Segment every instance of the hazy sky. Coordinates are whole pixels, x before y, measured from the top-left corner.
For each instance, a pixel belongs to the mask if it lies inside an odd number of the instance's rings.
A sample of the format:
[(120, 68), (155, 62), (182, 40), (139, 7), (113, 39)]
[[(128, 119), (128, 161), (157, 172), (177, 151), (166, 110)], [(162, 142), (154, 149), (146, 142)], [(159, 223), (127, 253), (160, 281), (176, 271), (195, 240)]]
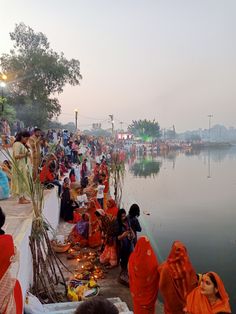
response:
[(63, 122), (74, 121), (74, 109), (79, 108), (79, 125), (83, 128), (88, 128), (94, 122), (101, 122), (107, 128), (108, 114), (114, 114), (116, 127), (120, 127), (119, 122), (124, 122), (124, 128), (134, 119), (146, 118), (158, 120), (162, 128), (168, 128), (174, 124), (177, 132), (188, 129), (207, 128), (208, 124), (207, 114), (214, 114), (212, 124), (220, 123), (229, 126), (236, 126), (236, 87), (236, 0), (80, 0), (0, 0), (1, 23), (0, 32), (0, 53), (8, 52), (12, 46), (8, 33), (14, 30), (15, 23), (23, 22), (37, 31), (42, 31), (48, 38), (53, 49), (64, 52), (67, 58), (75, 58), (80, 60), (83, 79), (80, 86), (66, 88), (60, 97), (62, 113), (59, 119)]

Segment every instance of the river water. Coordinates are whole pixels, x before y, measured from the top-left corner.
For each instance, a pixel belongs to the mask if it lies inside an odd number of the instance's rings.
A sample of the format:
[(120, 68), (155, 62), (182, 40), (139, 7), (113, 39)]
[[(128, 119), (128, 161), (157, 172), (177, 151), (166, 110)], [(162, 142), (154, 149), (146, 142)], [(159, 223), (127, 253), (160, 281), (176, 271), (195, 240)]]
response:
[(140, 222), (143, 228), (143, 233), (149, 236), (158, 257), (159, 263), (166, 259), (174, 240), (180, 240), (186, 245), (192, 262), (197, 272), (201, 273), (212, 270), (218, 273), (223, 280), (230, 297), (230, 303), (236, 313), (236, 232), (236, 146), (228, 148), (187, 152), (170, 153), (164, 156), (151, 155), (131, 157), (126, 165), (126, 169), (124, 181), (122, 203), (123, 207), (128, 210), (130, 205), (135, 202), (140, 205), (141, 211)]

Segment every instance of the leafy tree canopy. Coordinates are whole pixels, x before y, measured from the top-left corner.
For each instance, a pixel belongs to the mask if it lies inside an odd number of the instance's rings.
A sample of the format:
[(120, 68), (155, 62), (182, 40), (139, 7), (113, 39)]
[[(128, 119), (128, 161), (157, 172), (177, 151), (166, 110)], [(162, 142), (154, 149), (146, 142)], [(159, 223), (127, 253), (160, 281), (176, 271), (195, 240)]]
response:
[(137, 120), (139, 121), (133, 120), (131, 125), (129, 125), (128, 130), (136, 137), (138, 137), (145, 141), (152, 140), (153, 138), (157, 138), (160, 137), (160, 127), (157, 121), (155, 121), (155, 118), (153, 121), (145, 119), (143, 120)]
[(80, 61), (75, 59), (67, 60), (62, 52), (59, 54), (51, 49), (47, 37), (41, 32), (37, 33), (31, 28), (23, 23), (16, 24), (14, 32), (10, 33), (11, 40), (14, 42), (14, 49), (8, 54), (3, 54), (0, 59), (1, 68), (3, 73), (7, 75), (7, 81), (10, 94), (9, 96), (10, 102), (15, 107), (18, 118), (24, 121), (25, 125), (32, 125), (45, 126), (49, 120), (60, 114), (61, 107), (56, 95), (63, 92), (64, 84), (78, 85), (82, 77), (80, 73)]
[(69, 122), (65, 124), (60, 123), (62, 122), (54, 121), (50, 121), (47, 126), (48, 129), (58, 129), (60, 130), (65, 129), (69, 131), (70, 132), (74, 132), (75, 130), (75, 123), (73, 122)]
[(131, 168), (131, 172), (137, 177), (148, 177), (152, 176), (154, 177), (159, 173), (161, 165), (161, 162), (154, 160), (147, 159), (144, 159), (137, 161), (133, 164)]
[(111, 132), (109, 132), (108, 130), (100, 129), (96, 129), (98, 130), (91, 129), (93, 130), (84, 130), (83, 132), (87, 135), (95, 136), (98, 137), (100, 136), (105, 137), (109, 137), (111, 136)]

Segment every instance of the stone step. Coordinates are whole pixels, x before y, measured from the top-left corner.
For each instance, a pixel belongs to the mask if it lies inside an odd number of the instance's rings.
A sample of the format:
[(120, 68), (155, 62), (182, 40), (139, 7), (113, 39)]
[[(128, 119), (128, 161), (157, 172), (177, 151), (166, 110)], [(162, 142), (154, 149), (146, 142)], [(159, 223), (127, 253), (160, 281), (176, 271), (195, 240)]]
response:
[[(78, 306), (81, 302), (62, 302), (64, 303), (59, 303), (47, 304), (43, 305), (46, 314), (74, 314), (75, 311)], [(112, 302), (118, 309), (120, 314), (131, 314), (134, 312), (129, 311), (127, 304), (124, 302), (122, 302), (120, 298), (116, 297), (117, 298), (108, 298), (108, 300)]]

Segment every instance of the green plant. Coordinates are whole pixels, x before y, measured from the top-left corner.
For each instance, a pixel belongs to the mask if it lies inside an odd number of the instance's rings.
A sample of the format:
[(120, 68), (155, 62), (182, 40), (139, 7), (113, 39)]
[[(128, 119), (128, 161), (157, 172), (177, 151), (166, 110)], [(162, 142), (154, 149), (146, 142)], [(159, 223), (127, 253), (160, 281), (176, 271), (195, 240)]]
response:
[(61, 263), (66, 269), (66, 267), (61, 261), (52, 248), (48, 232), (54, 233), (53, 228), (43, 215), (42, 211), (44, 200), (44, 188), (39, 179), (39, 175), (34, 181), (32, 173), (30, 168), (27, 169), (27, 176), (24, 176), (19, 168), (17, 161), (12, 156), (9, 150), (2, 150), (3, 155), (9, 160), (11, 161), (14, 172), (17, 176), (19, 181), (32, 203), (33, 211), (33, 215), (32, 230), (29, 239), (29, 243), (32, 255), (33, 265), (33, 281), (32, 292), (39, 298), (41, 302), (45, 303), (45, 299), (49, 302), (57, 302), (62, 300), (61, 295), (56, 290), (56, 286), (61, 282), (65, 288), (65, 294), (67, 294), (66, 282), (60, 266)]

